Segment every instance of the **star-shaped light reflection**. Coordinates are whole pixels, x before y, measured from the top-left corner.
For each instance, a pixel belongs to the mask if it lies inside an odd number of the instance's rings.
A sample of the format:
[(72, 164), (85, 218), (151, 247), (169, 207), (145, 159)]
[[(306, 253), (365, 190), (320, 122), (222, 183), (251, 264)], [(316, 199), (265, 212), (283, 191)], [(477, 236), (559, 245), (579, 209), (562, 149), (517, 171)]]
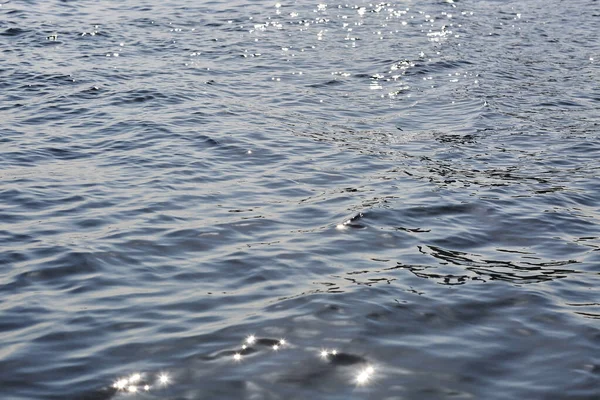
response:
[(364, 369), (364, 370), (360, 371), (356, 378), (356, 383), (361, 386), (365, 385), (371, 380), (372, 376), (375, 371), (373, 367), (369, 366)]
[(170, 379), (168, 375), (164, 373), (163, 373), (159, 375), (158, 379), (160, 384), (165, 385), (166, 385), (169, 383)]
[(113, 387), (119, 390), (123, 390), (127, 387), (128, 381), (128, 379), (125, 379), (123, 378), (118, 380), (114, 383)]

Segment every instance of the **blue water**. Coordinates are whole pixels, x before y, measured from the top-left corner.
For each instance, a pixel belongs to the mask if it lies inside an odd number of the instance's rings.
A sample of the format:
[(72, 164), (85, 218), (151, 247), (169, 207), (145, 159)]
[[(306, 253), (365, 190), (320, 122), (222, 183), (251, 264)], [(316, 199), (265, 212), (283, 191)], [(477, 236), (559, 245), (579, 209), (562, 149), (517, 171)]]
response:
[(288, 2), (31, 0), (3, 2), (0, 14), (0, 399), (24, 399), (596, 399), (600, 398), (600, 56), (600, 2), (592, 0), (472, 0), (324, 3), (302, 1)]

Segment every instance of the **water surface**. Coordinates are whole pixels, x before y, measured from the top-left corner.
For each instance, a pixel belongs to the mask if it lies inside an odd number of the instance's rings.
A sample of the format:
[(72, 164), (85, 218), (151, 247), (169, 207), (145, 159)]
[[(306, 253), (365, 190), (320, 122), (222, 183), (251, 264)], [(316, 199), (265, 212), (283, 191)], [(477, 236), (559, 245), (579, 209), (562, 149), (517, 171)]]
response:
[(433, 0), (372, 3), (354, 0), (348, 3), (219, 1), (48, 1), (6, 2), (0, 5), (0, 243), (0, 394), (7, 399), (581, 399), (600, 399), (600, 67), (600, 7), (595, 0), (558, 1)]

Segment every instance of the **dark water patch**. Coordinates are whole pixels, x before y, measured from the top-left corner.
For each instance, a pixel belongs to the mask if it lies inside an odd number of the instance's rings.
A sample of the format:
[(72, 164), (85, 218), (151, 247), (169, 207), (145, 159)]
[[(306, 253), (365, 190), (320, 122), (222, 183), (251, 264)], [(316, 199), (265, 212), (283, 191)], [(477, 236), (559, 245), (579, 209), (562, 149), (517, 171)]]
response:
[[(13, 265), (27, 261), (29, 257), (21, 252), (10, 251), (6, 252), (0, 252), (0, 261), (6, 266)], [(11, 241), (11, 245), (15, 242)], [(8, 270), (8, 268), (4, 268), (2, 269)]]
[(25, 29), (14, 27), (10, 27), (0, 33), (0, 36), (7, 36), (11, 37), (18, 36), (28, 33), (29, 31)]
[(85, 157), (85, 155), (78, 152), (74, 150), (65, 148), (58, 148), (50, 147), (52, 148), (43, 149), (42, 152), (47, 154), (51, 157), (61, 160), (70, 160)]
[(104, 92), (102, 87), (98, 86), (92, 86), (90, 87), (82, 90), (78, 93), (72, 96), (73, 99), (91, 100), (99, 96)]
[(357, 355), (345, 353), (340, 353), (336, 352), (335, 354), (330, 356), (330, 363), (336, 366), (347, 366), (359, 364), (367, 363), (367, 360), (363, 357)]
[(454, 61), (444, 60), (424, 63), (424, 62), (417, 60), (412, 61), (402, 61), (396, 65), (408, 67), (411, 68), (405, 68), (405, 74), (409, 76), (416, 75), (415, 76), (442, 73), (446, 73), (446, 70), (451, 70), (468, 66), (473, 64), (467, 60), (452, 60)]
[(321, 83), (313, 84), (309, 85), (309, 87), (314, 88), (320, 88), (332, 86), (341, 85), (343, 84), (343, 82), (339, 80), (335, 79), (336, 80), (331, 80)]
[(50, 262), (44, 263), (37, 268), (23, 273), (22, 276), (31, 281), (46, 282), (68, 281), (71, 277), (82, 274), (87, 275), (92, 274), (100, 270), (100, 266), (97, 259), (93, 254), (85, 253), (71, 253)]
[(159, 100), (171, 100), (169, 102), (173, 101), (179, 97), (177, 96), (168, 96), (164, 93), (160, 91), (156, 90), (146, 89), (139, 89), (137, 90), (132, 90), (124, 93), (120, 93), (114, 105), (132, 104), (151, 102), (155, 100), (161, 103), (165, 102)]
[(563, 278), (578, 272), (569, 266), (578, 262), (572, 260), (549, 262), (536, 262), (534, 257), (529, 261), (524, 260), (519, 263), (508, 261), (489, 260), (470, 254), (431, 247), (428, 249), (421, 249), (422, 252), (440, 260), (440, 265), (436, 266), (418, 265), (406, 265), (399, 263), (396, 268), (406, 269), (420, 278), (433, 279), (442, 284), (451, 285), (462, 284), (472, 281), (478, 281), (501, 280), (516, 283), (536, 283)]

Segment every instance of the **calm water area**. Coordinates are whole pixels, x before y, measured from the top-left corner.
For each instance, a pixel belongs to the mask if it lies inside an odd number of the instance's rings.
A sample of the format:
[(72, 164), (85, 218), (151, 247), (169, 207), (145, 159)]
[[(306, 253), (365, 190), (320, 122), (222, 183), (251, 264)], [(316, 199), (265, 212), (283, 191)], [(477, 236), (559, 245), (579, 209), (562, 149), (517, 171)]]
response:
[(343, 1), (45, 0), (0, 0), (0, 400), (221, 399), (275, 400), (600, 399), (600, 0), (398, 0), (393, 2)]

